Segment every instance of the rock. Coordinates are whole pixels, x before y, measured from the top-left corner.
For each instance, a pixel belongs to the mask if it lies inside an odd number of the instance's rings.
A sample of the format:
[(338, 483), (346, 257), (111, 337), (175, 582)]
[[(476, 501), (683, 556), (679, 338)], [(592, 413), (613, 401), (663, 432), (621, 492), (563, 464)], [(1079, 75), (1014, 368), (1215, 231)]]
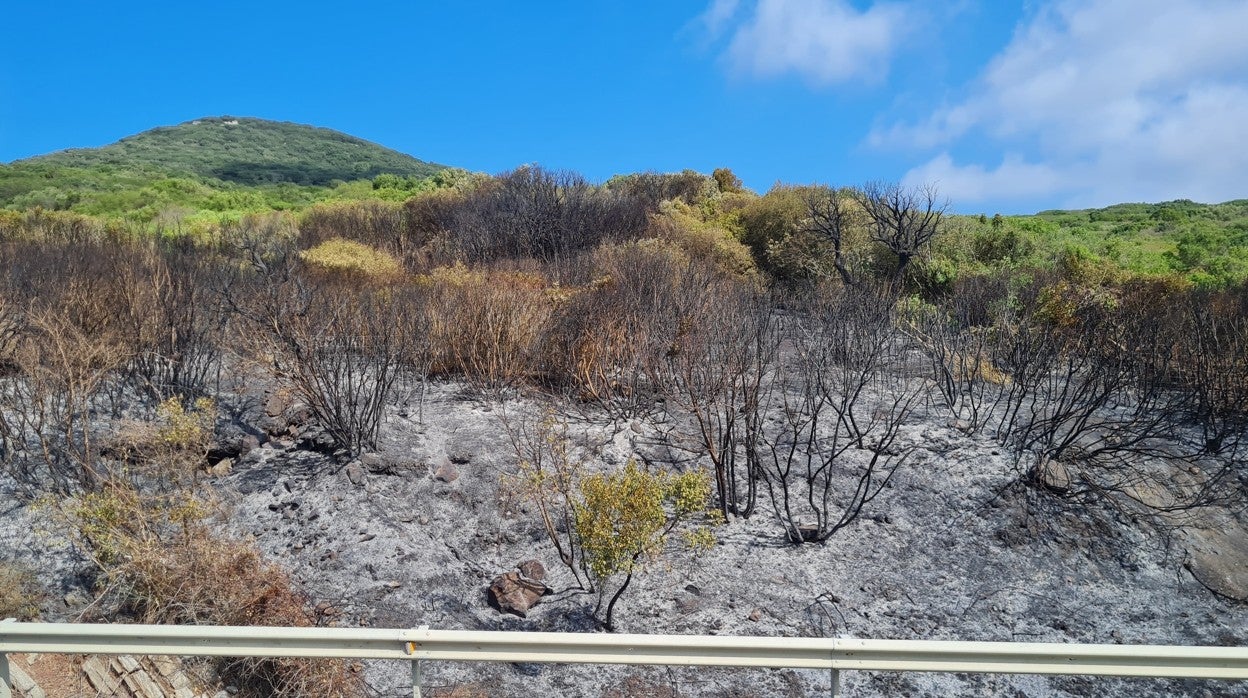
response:
[(279, 392), (275, 392), (268, 397), (265, 406), (265, 412), (268, 417), (279, 417), (291, 406), (291, 402), (286, 394)]
[(451, 463), (460, 464), (467, 464), (473, 459), (475, 450), (473, 447), (462, 440), (457, 440), (448, 445), (446, 454)]
[(345, 471), (348, 479), (354, 486), (363, 486), (365, 478), (365, 472), (362, 466), (357, 462), (352, 462), (346, 466)]
[(372, 452), (359, 455), (358, 461), (370, 474), (389, 474), (393, 472), (393, 468), (381, 454)]
[(453, 482), (460, 477), (460, 473), (453, 463), (447, 462), (439, 466), (434, 473), (434, 479), (443, 482), (448, 483)]
[(223, 477), (231, 473), (234, 464), (234, 460), (231, 458), (224, 458), (208, 468), (207, 471), (212, 477)]
[(154, 656), (152, 659), (152, 664), (162, 676), (167, 678), (176, 675), (180, 667), (178, 660), (164, 656)]
[(64, 595), (63, 599), (66, 606), (71, 607), (81, 606), (91, 603), (92, 599), (79, 589), (73, 589)]
[(527, 579), (538, 582), (544, 581), (546, 571), (543, 564), (539, 561), (535, 559), (529, 559), (518, 564), (517, 568), (522, 576)]
[(46, 694), (26, 672), (17, 665), (10, 665), (12, 687), (17, 689), (18, 693), (26, 698), (46, 698)]
[(1188, 558), (1183, 565), (1201, 584), (1217, 595), (1241, 602), (1248, 602), (1248, 532), (1236, 524), (1220, 529), (1199, 529), (1190, 531), (1187, 535), (1189, 543), (1187, 551)]
[(151, 678), (145, 670), (139, 670), (124, 677), (123, 681), (132, 692), (136, 698), (165, 698), (164, 692)]
[(524, 579), (519, 572), (508, 572), (494, 579), (488, 588), (487, 598), (488, 604), (503, 613), (509, 613), (524, 618), (530, 609), (538, 603), (542, 597), (550, 593), (550, 589), (540, 582)]
[(630, 430), (635, 433), (639, 434), (643, 433), (643, 429), (641, 424), (638, 420), (633, 420), (630, 424)]
[(796, 533), (792, 531), (786, 532), (786, 536), (792, 543), (811, 543), (818, 542), (819, 530), (817, 524), (798, 524)]
[(248, 433), (240, 442), (239, 455), (244, 456), (260, 447), (261, 443), (259, 437)]
[(99, 656), (93, 656), (83, 663), (82, 669), (92, 687), (104, 695), (116, 695), (120, 689), (121, 685)]
[(689, 584), (684, 587), (685, 591), (695, 596), (701, 596), (702, 592), (700, 588), (693, 584)]
[(703, 604), (702, 600), (696, 596), (692, 595), (680, 595), (675, 600), (677, 608), (683, 616), (701, 610)]
[(1072, 477), (1068, 468), (1061, 462), (1046, 458), (1036, 466), (1035, 476), (1039, 484), (1056, 493), (1064, 493), (1070, 490)]
[(757, 622), (761, 620), (762, 616), (762, 608), (753, 608), (747, 617), (747, 620), (751, 622)]
[(127, 655), (120, 655), (113, 658), (110, 663), (115, 672), (122, 674), (138, 671), (141, 667), (139, 663), (134, 657)]
[(376, 538), (376, 534), (372, 533), (367, 533), (360, 536), (359, 542), (367, 542), (372, 540)]

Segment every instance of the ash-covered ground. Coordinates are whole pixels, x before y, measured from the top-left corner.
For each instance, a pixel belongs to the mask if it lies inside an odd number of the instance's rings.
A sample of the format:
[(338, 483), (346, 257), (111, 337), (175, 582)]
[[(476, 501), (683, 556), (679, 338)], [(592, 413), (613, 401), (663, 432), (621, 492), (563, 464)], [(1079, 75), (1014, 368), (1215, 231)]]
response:
[[(1206, 511), (1187, 528), (1166, 529), (1123, 512), (1056, 507), (1021, 486), (1008, 456), (989, 438), (967, 437), (936, 408), (916, 411), (903, 429), (901, 446), (915, 448), (908, 461), (858, 520), (823, 544), (789, 545), (765, 501), (755, 516), (717, 527), (717, 545), (697, 555), (676, 548), (634, 580), (615, 613), (619, 632), (1041, 642), (1248, 645), (1248, 604), (1234, 599), (1248, 575), (1245, 524), (1228, 510)], [(259, 392), (243, 397), (224, 440), (248, 441), (226, 474), (213, 481), (227, 507), (222, 532), (253, 538), (266, 555), (292, 571), (327, 619), (350, 626), (601, 632), (591, 615), (596, 597), (575, 591), (572, 575), (560, 563), (532, 507), (509, 495), (504, 483), (518, 461), (506, 426), (540, 419), (548, 404), (532, 398), (486, 399), (458, 384), (433, 384), (421, 404), (394, 405), (385, 418), (379, 451), (351, 462), (337, 456), (315, 426), (297, 426), (306, 410), (282, 397)], [(827, 696), (830, 676), (821, 671), (426, 663), (426, 696)], [(1018, 695), (1029, 696), (1248, 695), (1248, 684), (1094, 678), (846, 672), (842, 686), (848, 696)], [(49, 619), (72, 619), (87, 601), (90, 566), (40, 524), (37, 511), (11, 497), (0, 517), (2, 543), (33, 565), (58, 593), (49, 603)], [(631, 458), (663, 463), (683, 425), (661, 416), (613, 420), (599, 412), (564, 405), (570, 438), (593, 468), (617, 468)], [(500, 613), (486, 603), (490, 581), (532, 558), (543, 563), (551, 593), (522, 618)], [(364, 667), (368, 682), (382, 697), (411, 695), (406, 665), (376, 661)]]

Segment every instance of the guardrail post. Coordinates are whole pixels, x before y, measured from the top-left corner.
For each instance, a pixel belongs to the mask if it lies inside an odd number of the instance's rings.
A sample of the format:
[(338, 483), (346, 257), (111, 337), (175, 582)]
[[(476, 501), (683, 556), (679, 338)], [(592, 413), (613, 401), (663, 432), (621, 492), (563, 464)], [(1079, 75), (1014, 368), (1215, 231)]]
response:
[(12, 698), (11, 679), (7, 656), (4, 654), (0, 654), (0, 698)]
[[(422, 673), (421, 660), (411, 660), (411, 673), (413, 692), (413, 698), (422, 698), (421, 686), (422, 680)], [(2, 695), (0, 698), (4, 698)]]
[[(0, 698), (12, 698), (11, 677), (7, 654), (0, 652)], [(8, 618), (0, 621), (0, 625), (15, 622), (15, 618)]]
[(841, 698), (840, 673), (838, 669), (832, 668), (830, 674), (830, 692), (831, 698)]

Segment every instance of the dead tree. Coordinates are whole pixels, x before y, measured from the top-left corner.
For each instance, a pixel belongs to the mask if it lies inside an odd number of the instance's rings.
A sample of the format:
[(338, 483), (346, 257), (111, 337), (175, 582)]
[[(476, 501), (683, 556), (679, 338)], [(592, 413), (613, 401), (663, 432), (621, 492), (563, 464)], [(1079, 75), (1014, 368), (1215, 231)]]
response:
[(936, 189), (929, 185), (916, 188), (908, 188), (896, 183), (873, 182), (853, 191), (853, 198), (865, 213), (870, 231), (870, 239), (884, 247), (896, 257), (896, 264), (892, 272), (894, 284), (901, 279), (908, 265), (931, 241), (937, 232), (948, 206), (948, 201), (939, 199)]
[(862, 214), (842, 192), (828, 187), (819, 187), (808, 190), (805, 195), (808, 217), (806, 227), (808, 231), (831, 245), (833, 254), (833, 265), (842, 282), (847, 286), (857, 285), (858, 281), (850, 267), (849, 252), (848, 248), (852, 232), (862, 224)]

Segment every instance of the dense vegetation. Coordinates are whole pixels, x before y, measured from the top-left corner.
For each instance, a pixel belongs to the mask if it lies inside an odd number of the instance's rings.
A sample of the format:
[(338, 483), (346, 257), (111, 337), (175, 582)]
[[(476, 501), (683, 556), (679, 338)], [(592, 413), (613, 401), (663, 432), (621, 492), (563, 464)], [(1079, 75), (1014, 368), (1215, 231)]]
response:
[(421, 178), (431, 175), (442, 167), (331, 129), (251, 118), (226, 117), (202, 118), (174, 126), (157, 128), (122, 139), (116, 143), (101, 148), (71, 149), (22, 161), (58, 167), (86, 167), (109, 166), (120, 168), (147, 166), (171, 172), (195, 175), (248, 185), (288, 182), (301, 185), (327, 185), (335, 180), (346, 181), (371, 178), (382, 173)]
[[(144, 224), (160, 219), (192, 217), (211, 222), (248, 212), (301, 209), (316, 201), (333, 198), (397, 198), (429, 184), (428, 179), (447, 169), (333, 130), (259, 119), (222, 117), (206, 118), (140, 133), (103, 148), (65, 150), (0, 166), (0, 208), (62, 210)], [(376, 190), (366, 181), (376, 178), (380, 185)]]

